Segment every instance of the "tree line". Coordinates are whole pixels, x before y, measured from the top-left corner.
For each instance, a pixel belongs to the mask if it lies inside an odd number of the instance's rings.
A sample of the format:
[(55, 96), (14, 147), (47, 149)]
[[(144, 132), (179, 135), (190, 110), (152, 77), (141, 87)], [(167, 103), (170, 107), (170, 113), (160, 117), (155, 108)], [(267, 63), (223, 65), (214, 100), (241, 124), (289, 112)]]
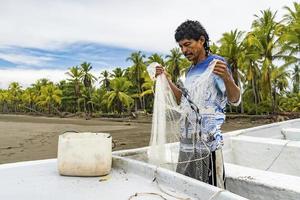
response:
[[(29, 87), (23, 89), (18, 82), (12, 82), (7, 89), (0, 90), (0, 112), (37, 112), (43, 114), (82, 113), (90, 117), (96, 114), (127, 114), (140, 109), (151, 113), (154, 99), (153, 92), (154, 83), (147, 72), (147, 65), (153, 62), (157, 62), (164, 66), (174, 82), (185, 73), (191, 64), (188, 60), (184, 58), (179, 48), (173, 48), (167, 56), (155, 53), (148, 57), (140, 51), (132, 52), (127, 60), (133, 64), (125, 70), (118, 66), (110, 72), (105, 70), (97, 77), (91, 73), (92, 63), (84, 62), (77, 66), (70, 67), (67, 73), (68, 78), (57, 83), (44, 79), (38, 80)], [(219, 41), (211, 45), (211, 52), (223, 56), (227, 61), (231, 69), (234, 80), (242, 89), (242, 102), (240, 106), (235, 108), (227, 107), (230, 112), (253, 114), (266, 114), (278, 112), (300, 112), (300, 74), (299, 70), (300, 62), (300, 4), (295, 2), (291, 7), (284, 7), (285, 14), (282, 19), (276, 20), (277, 13), (269, 9), (261, 11), (255, 17), (250, 31), (246, 32), (235, 30), (224, 33)]]

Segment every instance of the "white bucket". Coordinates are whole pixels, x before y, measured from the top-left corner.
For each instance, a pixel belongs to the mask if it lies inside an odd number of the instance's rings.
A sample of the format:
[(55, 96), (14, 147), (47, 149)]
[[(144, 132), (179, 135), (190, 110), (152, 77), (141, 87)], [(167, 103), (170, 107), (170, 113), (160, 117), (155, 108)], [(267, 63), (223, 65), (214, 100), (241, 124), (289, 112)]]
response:
[(81, 133), (68, 132), (59, 136), (58, 147), (58, 170), (61, 175), (74, 176), (100, 176), (108, 174), (110, 173), (112, 162), (112, 139), (110, 134), (104, 133), (89, 133), (91, 132)]

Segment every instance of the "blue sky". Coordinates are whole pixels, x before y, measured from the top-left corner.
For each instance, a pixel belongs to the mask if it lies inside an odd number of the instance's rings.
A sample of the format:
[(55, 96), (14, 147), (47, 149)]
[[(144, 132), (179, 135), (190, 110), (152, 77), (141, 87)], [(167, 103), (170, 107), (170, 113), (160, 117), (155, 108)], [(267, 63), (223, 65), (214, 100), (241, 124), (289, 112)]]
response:
[(253, 0), (228, 0), (224, 1), (216, 0), (205, 1), (201, 0), (116, 0), (54, 0), (50, 1), (42, 0), (28, 0), (24, 1), (12, 0), (0, 0), (0, 88), (6, 88), (10, 82), (17, 81), (25, 87), (33, 83), (36, 79), (45, 77), (55, 81), (66, 78), (65, 72), (72, 66), (77, 65), (84, 61), (91, 62), (94, 67), (93, 72), (96, 76), (104, 69), (111, 70), (116, 67), (125, 67), (130, 66), (131, 62), (126, 62), (126, 58), (134, 51), (141, 51), (147, 55), (156, 52), (166, 55), (172, 47), (176, 46), (174, 39), (174, 31), (178, 25), (187, 19), (199, 20), (206, 28), (212, 42), (217, 42), (224, 32), (236, 29), (249, 32), (255, 14), (259, 14), (259, 11), (270, 8), (274, 11), (278, 9), (278, 18), (284, 14), (282, 7), (292, 5), (293, 0), (261, 0), (253, 3)]
[[(86, 61), (91, 63), (95, 69), (104, 69), (116, 67), (127, 67), (131, 65), (131, 62), (126, 60), (132, 52), (137, 50), (117, 47), (108, 46), (95, 43), (72, 43), (74, 44), (67, 45), (59, 49), (51, 50), (36, 48), (29, 47), (8, 46), (4, 48), (0, 48), (0, 69), (18, 68), (29, 69), (65, 69), (72, 66), (77, 65), (81, 63)], [(142, 52), (146, 55), (150, 55), (152, 52)]]

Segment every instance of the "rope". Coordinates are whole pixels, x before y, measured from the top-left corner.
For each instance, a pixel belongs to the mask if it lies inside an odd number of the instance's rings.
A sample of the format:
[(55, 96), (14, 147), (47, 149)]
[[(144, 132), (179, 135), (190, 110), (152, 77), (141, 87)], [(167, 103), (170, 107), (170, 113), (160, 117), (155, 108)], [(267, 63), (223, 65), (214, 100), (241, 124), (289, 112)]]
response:
[(220, 193), (225, 191), (226, 190), (222, 189), (220, 190), (214, 194), (213, 193), (212, 197), (211, 197), (207, 200), (212, 200), (216, 198)]
[(265, 170), (266, 171), (267, 171), (273, 166), (275, 162), (279, 157), (283, 151), (285, 147), (286, 147), (289, 142), (292, 142), (290, 141), (289, 141), (285, 143), (281, 149), (279, 153), (271, 163)]
[(155, 174), (154, 177), (153, 182), (156, 182), (156, 184), (160, 191), (164, 193), (169, 196), (170, 196), (179, 200), (191, 200), (190, 198), (186, 198), (178, 196), (176, 196), (166, 191), (162, 188), (158, 182), (157, 177), (158, 172), (157, 171), (159, 166), (157, 166), (155, 170)]
[(135, 193), (135, 194), (130, 196), (128, 199), (129, 200), (136, 198), (134, 197), (149, 195), (153, 195), (161, 197), (163, 200), (168, 200), (166, 198), (161, 195), (157, 193), (151, 192), (145, 192), (143, 193)]

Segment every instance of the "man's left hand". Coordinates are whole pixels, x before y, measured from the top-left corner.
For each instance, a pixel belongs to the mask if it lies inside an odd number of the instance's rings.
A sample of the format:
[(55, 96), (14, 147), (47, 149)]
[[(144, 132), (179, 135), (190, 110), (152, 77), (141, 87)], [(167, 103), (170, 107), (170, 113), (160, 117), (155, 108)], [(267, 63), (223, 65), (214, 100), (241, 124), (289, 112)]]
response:
[(227, 69), (227, 64), (225, 62), (218, 60), (214, 68), (213, 72), (218, 75), (225, 81), (229, 79), (231, 79), (231, 77)]

